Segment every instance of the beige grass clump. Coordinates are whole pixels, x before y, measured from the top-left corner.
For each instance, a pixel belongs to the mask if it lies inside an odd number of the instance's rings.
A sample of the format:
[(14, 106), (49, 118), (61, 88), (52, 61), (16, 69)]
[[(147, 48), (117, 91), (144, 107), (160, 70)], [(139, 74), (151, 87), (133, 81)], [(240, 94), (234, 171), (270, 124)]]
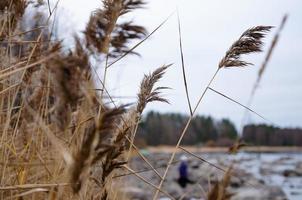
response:
[[(143, 85), (141, 89), (148, 92), (138, 104), (140, 108), (133, 117), (133, 109), (126, 106), (119, 106), (105, 105), (91, 77), (95, 75), (90, 62), (90, 56), (98, 54), (105, 54), (116, 57), (128, 50), (128, 43), (132, 40), (141, 38), (146, 32), (144, 28), (131, 22), (118, 23), (118, 18), (143, 6), (145, 2), (138, 0), (109, 0), (104, 2), (104, 7), (92, 15), (86, 31), (84, 41), (75, 37), (75, 47), (67, 53), (62, 50), (60, 42), (52, 41), (50, 30), (40, 31), (40, 23), (30, 31), (23, 31), (20, 27), (21, 19), (25, 8), (20, 9), (20, 2), (27, 6), (27, 1), (1, 1), (0, 7), (1, 23), (1, 40), (6, 40), (8, 45), (1, 46), (1, 95), (0, 99), (1, 113), (0, 119), (1, 135), (1, 185), (0, 198), (9, 197), (13, 198), (64, 199), (89, 199), (93, 198), (108, 199), (115, 195), (110, 188), (114, 172), (126, 164), (123, 154), (129, 147), (130, 135), (148, 102), (165, 100), (159, 96), (159, 87), (155, 93), (152, 88), (161, 77), (166, 66), (151, 75), (148, 80), (153, 80)], [(10, 42), (16, 39), (21, 42), (32, 35), (31, 41), (22, 46), (22, 54), (9, 54)], [(38, 19), (47, 18), (47, 26), (54, 11), (49, 8), (49, 18), (40, 13)], [(16, 25), (12, 26), (8, 21), (12, 22), (16, 19)], [(7, 20), (7, 16), (15, 16), (11, 20)], [(106, 21), (102, 21), (105, 15)]]

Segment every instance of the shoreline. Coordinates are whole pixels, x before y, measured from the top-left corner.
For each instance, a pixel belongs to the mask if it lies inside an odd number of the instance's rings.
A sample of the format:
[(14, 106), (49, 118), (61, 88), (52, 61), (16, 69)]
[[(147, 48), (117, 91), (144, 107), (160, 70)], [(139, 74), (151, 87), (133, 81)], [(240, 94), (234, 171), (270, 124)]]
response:
[[(257, 153), (301, 153), (302, 151), (302, 147), (286, 147), (280, 146), (282, 147), (258, 146), (260, 147), (250, 146), (252, 147), (246, 146), (248, 147), (244, 147), (238, 152)], [(182, 146), (182, 147), (191, 152), (215, 153), (228, 153), (230, 148), (226, 147), (202, 147), (186, 146)], [(173, 152), (175, 148), (174, 146), (158, 146), (154, 147), (148, 146), (150, 147), (143, 148), (152, 153), (173, 153)], [(184, 152), (180, 149), (177, 149), (177, 153)]]

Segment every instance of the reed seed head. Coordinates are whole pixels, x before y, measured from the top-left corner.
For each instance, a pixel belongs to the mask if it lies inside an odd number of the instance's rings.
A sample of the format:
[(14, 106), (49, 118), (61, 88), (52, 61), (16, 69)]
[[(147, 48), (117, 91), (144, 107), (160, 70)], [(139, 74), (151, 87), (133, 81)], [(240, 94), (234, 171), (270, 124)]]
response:
[(233, 67), (244, 67), (252, 64), (245, 61), (241, 60), (241, 55), (259, 52), (263, 51), (262, 50), (263, 43), (262, 39), (266, 36), (264, 35), (271, 30), (272, 26), (257, 26), (249, 29), (244, 32), (237, 41), (233, 43), (233, 44), (230, 48), (226, 53), (224, 57), (220, 62), (219, 64), (219, 68), (221, 68), (226, 67), (224, 68)]

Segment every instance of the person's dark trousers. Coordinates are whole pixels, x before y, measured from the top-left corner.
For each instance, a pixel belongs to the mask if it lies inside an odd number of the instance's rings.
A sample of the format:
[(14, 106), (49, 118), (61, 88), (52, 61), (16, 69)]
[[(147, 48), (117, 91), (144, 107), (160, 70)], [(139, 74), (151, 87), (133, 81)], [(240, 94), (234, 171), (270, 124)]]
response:
[(183, 188), (184, 188), (188, 185), (186, 184), (190, 184), (194, 183), (194, 182), (185, 177), (180, 177), (178, 180), (178, 184)]

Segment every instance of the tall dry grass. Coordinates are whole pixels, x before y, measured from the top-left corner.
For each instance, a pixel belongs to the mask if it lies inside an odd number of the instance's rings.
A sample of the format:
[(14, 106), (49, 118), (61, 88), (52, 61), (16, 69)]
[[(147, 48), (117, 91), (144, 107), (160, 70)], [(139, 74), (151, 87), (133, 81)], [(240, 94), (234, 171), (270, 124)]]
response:
[[(262, 40), (267, 32), (273, 27), (270, 26), (257, 26), (246, 30), (239, 38), (239, 39), (234, 42), (219, 63), (216, 71), (209, 82), (206, 88), (202, 93), (187, 122), (186, 125), (181, 133), (180, 137), (170, 158), (162, 179), (160, 182), (158, 187), (161, 188), (163, 184), (171, 165), (174, 160), (177, 150), (180, 146), (182, 139), (183, 139), (196, 111), (209, 88), (220, 70), (224, 68), (235, 67), (244, 67), (251, 64), (241, 59), (242, 55), (254, 53), (263, 51), (261, 49), (263, 44)], [(157, 190), (154, 195), (153, 199), (156, 200), (159, 194), (159, 190)]]
[[(143, 77), (137, 97), (137, 102), (133, 105), (117, 105), (113, 102), (109, 105), (104, 102), (104, 95), (111, 97), (106, 87), (108, 68), (128, 54), (138, 54), (133, 51), (159, 29), (170, 17), (165, 20), (148, 35), (144, 27), (129, 21), (119, 22), (121, 17), (145, 6), (145, 2), (141, 0), (102, 0), (102, 7), (92, 13), (84, 33), (84, 38), (74, 36), (75, 46), (69, 52), (63, 51), (63, 44), (53, 37), (52, 27), (58, 2), (52, 9), (48, 1), (2, 0), (0, 4), (0, 112), (0, 152), (1, 156), (0, 165), (1, 172), (0, 187), (0, 199), (123, 199), (128, 197), (119, 194), (116, 172), (126, 170), (156, 190), (154, 199), (158, 198), (159, 193), (174, 199), (171, 195), (161, 189), (169, 168), (173, 164), (176, 151), (180, 147), (181, 141), (197, 109), (219, 70), (228, 67), (242, 67), (251, 64), (241, 60), (241, 55), (261, 51), (263, 35), (272, 28), (267, 26), (258, 26), (247, 30), (241, 36), (231, 47), (220, 62), (217, 71), (202, 94), (195, 108), (191, 108), (187, 87), (185, 87), (191, 115), (162, 176), (139, 151), (134, 142), (137, 128), (144, 110), (147, 104), (155, 101), (169, 103), (166, 99), (161, 96), (161, 91), (169, 88), (156, 86), (170, 65), (165, 65), (160, 67), (152, 73)], [(136, 151), (142, 159), (161, 180), (158, 186), (141, 176), (130, 167), (129, 160), (132, 151)], [(226, 194), (229, 172), (227, 172), (224, 180), (209, 196), (218, 195), (223, 199)], [(34, 13), (33, 26), (28, 31), (24, 25), (24, 14), (29, 5)], [(103, 77), (99, 78), (91, 62), (91, 58), (104, 65)], [(186, 85), (185, 70), (181, 39), (181, 28), (179, 19), (179, 26), (180, 46), (184, 79)], [(138, 39), (142, 40), (133, 47), (129, 47), (130, 42)], [(101, 90), (95, 81), (94, 77), (98, 77), (101, 85)], [(48, 12), (44, 13), (35, 8), (44, 7)]]
[[(144, 27), (137, 25), (130, 21), (120, 23), (118, 18), (144, 6), (145, 2), (140, 0), (104, 0), (102, 8), (96, 10), (91, 16), (85, 31), (85, 38), (74, 37), (75, 47), (67, 53), (62, 50), (62, 44), (52, 38), (51, 26), (57, 6), (52, 9), (48, 6), (49, 14), (36, 11), (32, 30), (24, 30), (24, 11), (30, 7), (44, 7), (49, 5), (40, 1), (36, 3), (21, 0), (15, 1), (1, 1), (0, 7), (1, 21), (1, 89), (1, 153), (1, 181), (0, 194), (2, 199), (110, 199), (119, 192), (112, 189), (112, 177), (118, 169), (123, 168), (132, 169), (126, 166), (127, 160), (124, 156), (129, 147), (129, 143), (137, 150), (133, 142), (137, 125), (144, 109), (148, 103), (155, 101), (168, 102), (159, 95), (163, 87), (155, 87), (156, 83), (161, 79), (168, 66), (163, 66), (151, 74), (144, 77), (138, 96), (138, 101), (136, 105), (105, 105), (102, 96), (106, 89), (104, 75), (102, 93), (97, 92), (98, 85), (92, 80), (96, 75), (90, 62), (90, 57), (97, 57), (99, 62), (107, 64), (108, 59), (117, 58), (126, 53), (136, 53), (128, 48), (128, 44), (133, 40), (140, 39), (147, 36)], [(41, 23), (40, 18), (46, 19)]]

